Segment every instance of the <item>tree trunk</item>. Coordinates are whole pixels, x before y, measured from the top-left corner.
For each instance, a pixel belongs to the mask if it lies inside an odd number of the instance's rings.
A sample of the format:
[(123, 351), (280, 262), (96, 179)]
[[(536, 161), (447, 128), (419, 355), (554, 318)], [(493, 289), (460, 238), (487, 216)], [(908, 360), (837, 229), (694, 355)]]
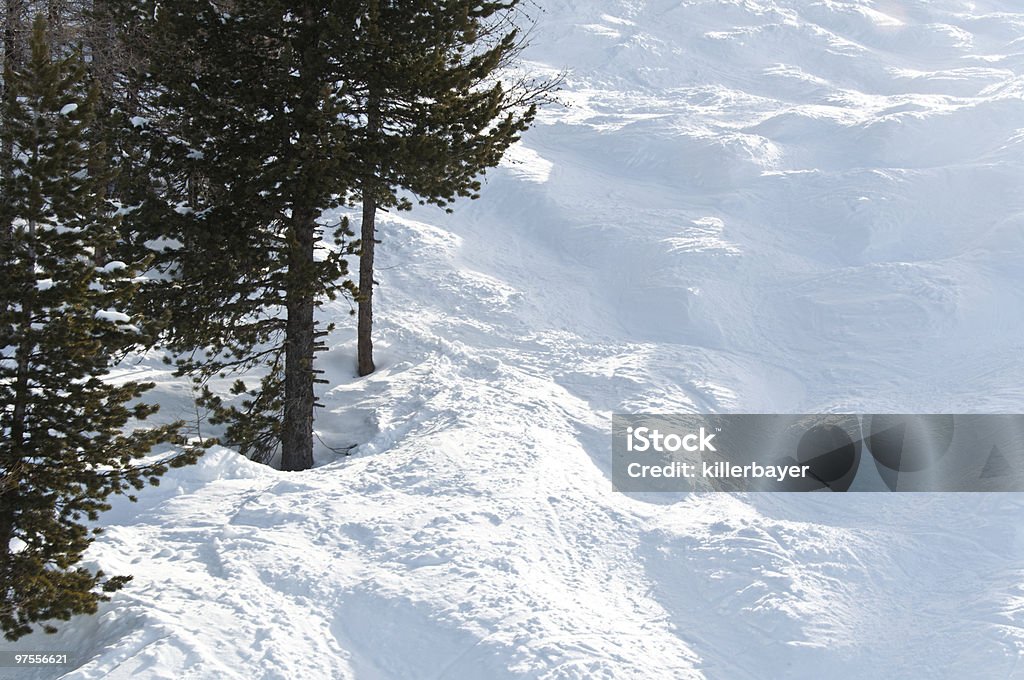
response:
[[(11, 580), (10, 571), (11, 554), (10, 549), (10, 543), (13, 536), (14, 511), (12, 504), (17, 501), (15, 497), (3, 498), (4, 489), (0, 494), (0, 582), (5, 588)], [(0, 606), (9, 607), (6, 593), (0, 593)], [(5, 473), (4, 483), (8, 475)]]
[[(16, 493), (22, 468), (26, 458), (24, 448), (26, 439), (27, 407), (30, 397), (31, 356), (35, 348), (33, 340), (32, 325), (34, 311), (29, 292), (24, 291), (21, 297), (21, 316), (18, 332), (20, 337), (16, 351), (16, 370), (12, 414), (10, 423), (9, 440), (14, 453), (14, 458), (5, 462), (5, 466), (0, 483), (0, 497), (8, 496), (0, 503), (0, 577), (6, 585), (10, 558), (10, 541), (13, 535), (13, 511), (10, 506), (16, 502)], [(28, 247), (25, 254), (27, 259), (26, 268), (34, 272), (36, 259), (35, 244), (36, 222), (31, 218), (28, 222)]]
[[(16, 374), (14, 384), (14, 400), (10, 430), (10, 439), (19, 461), (24, 457), (23, 447), (25, 443), (27, 408), (30, 397), (31, 358), (36, 349), (33, 334), (33, 317), (35, 313), (31, 291), (22, 289), (20, 310), (19, 339), (16, 351)], [(31, 215), (27, 221), (25, 234), (26, 240), (23, 268), (32, 278), (35, 272), (37, 260), (36, 238), (37, 234), (37, 219)], [(17, 262), (19, 253), (13, 252), (13, 261)], [(38, 161), (38, 149), (34, 154), (34, 160)]]
[(24, 63), (28, 46), (27, 15), (27, 0), (5, 0), (5, 18), (3, 30), (4, 56), (4, 67), (19, 68)]
[(55, 52), (63, 46), (66, 40), (65, 29), (66, 10), (67, 0), (47, 0), (46, 9), (47, 27), (49, 34), (51, 49)]
[[(362, 180), (362, 211), (360, 243), (359, 294), (357, 330), (357, 368), (359, 376), (365, 376), (374, 372), (375, 366), (373, 359), (372, 328), (373, 322), (372, 303), (374, 279), (374, 258), (376, 241), (375, 232), (375, 220), (377, 205), (375, 186), (375, 177), (369, 176)], [(380, 127), (379, 99), (371, 95), (368, 101), (367, 131), (371, 139), (379, 133)]]
[(361, 245), (360, 254), (358, 320), (357, 334), (358, 376), (365, 376), (374, 372), (375, 366), (373, 359), (372, 328), (373, 320), (372, 305), (374, 262), (376, 198), (364, 185), (362, 200)]
[[(287, 235), (287, 271), (285, 277), (285, 292), (287, 315), (285, 335), (284, 402), (281, 441), (282, 452), (281, 469), (287, 471), (305, 470), (312, 467), (314, 395), (315, 326), (314, 321), (316, 270), (314, 252), (317, 233), (316, 215), (301, 176), (294, 187), (291, 220)], [(299, 71), (305, 85), (293, 120), (300, 131), (296, 151), (302, 164), (311, 163), (317, 154), (316, 140), (318, 91), (315, 52), (317, 42), (316, 3), (307, 2), (302, 5), (303, 42), (306, 46)]]
[[(26, 30), (26, 17), (27, 5), (26, 0), (5, 0), (4, 6), (5, 14), (2, 37), (4, 50), (3, 67), (5, 73), (11, 71), (19, 69), (24, 63), (28, 38)], [(9, 185), (10, 175), (10, 169), (6, 160), (13, 156), (13, 149), (10, 140), (5, 140), (0, 150), (5, 162), (0, 162), (0, 185), (5, 186)], [(8, 221), (0, 225), (0, 238), (7, 239), (11, 238), (13, 225)], [(0, 77), (0, 97), (7, 97), (7, 88), (6, 81)]]
[(286, 299), (287, 311), (285, 350), (285, 397), (281, 439), (282, 449), (281, 469), (291, 471), (304, 470), (312, 467), (314, 392), (313, 364), (315, 335), (314, 318), (314, 242), (316, 225), (314, 215), (304, 208), (301, 214), (294, 214), (289, 243)]
[(29, 400), (30, 382), (30, 362), (34, 347), (32, 340), (32, 323), (33, 311), (32, 306), (25, 296), (21, 301), (21, 321), (19, 329), (20, 338), (16, 351), (16, 374), (14, 382), (14, 400), (12, 411), (12, 417), (9, 436), (12, 445), (20, 459), (23, 454), (22, 448), (25, 440), (27, 405)]

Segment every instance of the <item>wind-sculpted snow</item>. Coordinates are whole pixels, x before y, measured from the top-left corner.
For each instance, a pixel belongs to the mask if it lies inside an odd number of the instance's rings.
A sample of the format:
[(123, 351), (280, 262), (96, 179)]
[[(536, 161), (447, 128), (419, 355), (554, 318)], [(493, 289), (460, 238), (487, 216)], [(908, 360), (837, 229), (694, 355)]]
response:
[[(1020, 533), (1024, 501), (1016, 494), (674, 495), (612, 493), (609, 479), (612, 412), (1021, 412), (1024, 396), (1024, 15), (1017, 2), (565, 0), (544, 3), (525, 70), (567, 73), (560, 107), (549, 107), (484, 187), (483, 198), (448, 215), (429, 209), (383, 216), (379, 254), (379, 372), (354, 378), (354, 336), (345, 302), (323, 308), (341, 327), (324, 359), (328, 374), (316, 427), (322, 441), (315, 470), (284, 475), (220, 449), (104, 516), (107, 532), (90, 551), (91, 565), (136, 579), (95, 617), (75, 619), (55, 637), (31, 636), (18, 649), (69, 649), (75, 662), (67, 678), (940, 678), (1024, 676), (1024, 548)], [(168, 418), (189, 413), (188, 392), (154, 361), (124, 368), (160, 382)], [(331, 451), (354, 444), (349, 458)]]

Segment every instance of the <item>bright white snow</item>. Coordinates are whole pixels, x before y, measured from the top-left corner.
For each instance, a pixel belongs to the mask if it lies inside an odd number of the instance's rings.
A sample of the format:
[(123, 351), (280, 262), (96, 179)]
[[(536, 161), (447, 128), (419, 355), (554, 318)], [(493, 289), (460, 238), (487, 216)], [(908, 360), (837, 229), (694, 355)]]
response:
[[(566, 69), (565, 108), (548, 108), (502, 167), (489, 173), (482, 200), (458, 205), (453, 216), (429, 209), (383, 217), (379, 263), (379, 372), (354, 378), (354, 335), (344, 302), (323, 309), (342, 326), (323, 362), (330, 379), (317, 423), (319, 468), (300, 474), (282, 474), (220, 449), (104, 516), (107, 533), (88, 553), (90, 565), (136, 578), (94, 617), (77, 617), (55, 637), (31, 636), (15, 647), (73, 651), (69, 678), (902, 678), (1021, 677), (1024, 673), (1024, 499), (1017, 495), (623, 495), (610, 491), (610, 415), (613, 411), (856, 412), (1021, 412), (1024, 388), (1024, 9), (1005, 1), (568, 0), (545, 3), (527, 65), (539, 71)], [(166, 418), (190, 416), (189, 392), (155, 361), (124, 369), (158, 381)], [(359, 444), (347, 459), (327, 449)]]
[(111, 322), (126, 323), (130, 321), (130, 317), (122, 312), (119, 312), (115, 310), (102, 310), (95, 313), (95, 318)]

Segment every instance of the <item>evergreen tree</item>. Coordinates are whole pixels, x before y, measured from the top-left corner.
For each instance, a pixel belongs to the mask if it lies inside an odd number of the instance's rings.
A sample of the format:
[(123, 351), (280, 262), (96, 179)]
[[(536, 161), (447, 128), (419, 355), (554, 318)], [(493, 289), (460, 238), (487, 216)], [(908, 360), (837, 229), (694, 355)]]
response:
[(178, 425), (126, 428), (152, 415), (157, 409), (138, 400), (151, 385), (131, 381), (116, 385), (102, 379), (114, 363), (144, 339), (149, 326), (125, 313), (136, 286), (137, 268), (114, 261), (99, 269), (94, 262), (94, 250), (112, 246), (117, 237), (117, 212), (101, 189), (110, 181), (105, 149), (93, 125), (98, 91), (87, 85), (83, 60), (79, 52), (55, 57), (49, 52), (44, 18), (34, 20), (29, 53), (22, 69), (5, 71), (2, 138), (13, 153), (3, 158), (5, 182), (0, 189), (0, 216), (12, 229), (0, 242), (0, 415), (0, 623), (8, 640), (30, 633), (33, 623), (90, 612), (131, 577), (111, 577), (76, 566), (99, 530), (84, 523), (97, 519), (111, 493), (130, 493), (156, 480), (169, 467), (193, 461), (197, 453), (191, 449), (156, 460), (138, 461), (159, 444), (175, 440)]
[[(354, 287), (347, 279), (347, 222), (325, 225), (319, 220), (325, 211), (341, 206), (348, 192), (345, 54), (354, 17), (352, 2), (240, 1), (221, 4), (194, 0), (126, 1), (121, 24), (143, 28), (149, 65), (137, 89), (145, 94), (136, 121), (148, 153), (146, 183), (127, 224), (138, 244), (157, 250), (155, 265), (167, 281), (149, 290), (151, 306), (171, 313), (165, 343), (179, 354), (178, 367), (204, 387), (200, 402), (214, 411), (214, 421), (228, 423), (225, 442), (262, 461), (280, 455), (280, 468), (295, 471), (312, 466), (316, 339), (329, 329), (317, 329), (313, 315), (318, 304)], [(265, 377), (256, 385), (239, 380), (232, 393), (249, 395), (240, 407), (226, 403), (206, 385), (210, 377), (261, 367)]]
[(500, 80), (503, 68), (526, 47), (515, 21), (520, 0), (402, 0), (363, 0), (360, 20), (350, 50), (347, 73), (357, 125), (350, 147), (356, 194), (361, 203), (360, 264), (358, 287), (358, 373), (365, 376), (375, 370), (372, 354), (372, 302), (377, 210), (386, 208), (409, 209), (412, 202), (400, 192), (409, 192), (423, 202), (445, 207), (457, 197), (477, 198), (481, 186), (478, 176), (498, 163), (507, 149), (533, 121), (537, 106), (558, 85), (558, 81), (519, 81), (509, 87)]
[[(200, 402), (213, 410), (214, 421), (228, 423), (227, 441), (260, 460), (280, 455), (282, 470), (305, 469), (312, 464), (315, 358), (318, 347), (314, 311), (323, 300), (344, 292), (359, 293), (359, 373), (372, 371), (370, 335), (375, 217), (377, 209), (412, 207), (403, 191), (444, 207), (457, 196), (477, 196), (479, 174), (495, 164), (535, 116), (535, 104), (552, 84), (510, 91), (498, 81), (499, 71), (523, 46), (510, 18), (519, 1), (349, 0), (320, 3), (285, 0), (215, 3), (202, 0), (126, 0), (122, 25), (144, 26), (150, 67), (136, 90), (147, 94), (138, 122), (148, 154), (146, 195), (130, 201), (142, 207), (127, 217), (137, 242), (157, 248), (157, 266), (168, 282), (153, 289), (152, 308), (170, 311), (166, 343), (180, 355), (179, 370), (195, 375), (203, 390)], [(347, 221), (333, 226), (335, 245), (315, 256), (332, 234), (317, 221), (325, 211), (360, 200), (363, 209), (359, 287), (346, 280)], [(248, 396), (239, 407), (208, 388), (209, 378), (262, 365), (261, 383), (238, 381), (232, 393)]]

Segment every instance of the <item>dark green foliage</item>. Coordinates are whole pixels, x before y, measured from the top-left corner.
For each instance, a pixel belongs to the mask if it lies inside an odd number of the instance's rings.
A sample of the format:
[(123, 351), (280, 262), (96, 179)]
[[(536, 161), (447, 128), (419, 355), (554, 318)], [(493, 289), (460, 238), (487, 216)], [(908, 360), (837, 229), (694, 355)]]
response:
[[(281, 450), (283, 468), (311, 466), (314, 338), (313, 311), (319, 302), (355, 288), (347, 279), (348, 223), (320, 224), (320, 214), (342, 204), (347, 190), (348, 130), (344, 122), (346, 94), (341, 72), (346, 35), (338, 28), (352, 3), (237, 2), (222, 6), (192, 0), (142, 1), (128, 3), (123, 23), (143, 30), (150, 69), (138, 76), (143, 119), (137, 120), (148, 183), (135, 200), (142, 207), (127, 218), (127, 225), (136, 242), (156, 251), (155, 267), (167, 280), (146, 291), (151, 310), (166, 310), (170, 318), (164, 342), (176, 353), (180, 373), (194, 375), (202, 394), (200, 403), (214, 411), (214, 419), (229, 424), (225, 441), (262, 460)], [(256, 368), (267, 376), (248, 405), (226, 406), (208, 387), (208, 379), (226, 373)], [(304, 441), (282, 447), (290, 426)]]
[(507, 149), (534, 120), (538, 105), (557, 83), (543, 82), (504, 84), (498, 71), (523, 49), (519, 31), (513, 20), (520, 0), (485, 2), (478, 0), (404, 0), (400, 2), (364, 0), (365, 15), (350, 47), (348, 80), (353, 104), (351, 111), (367, 122), (356, 129), (350, 146), (361, 195), (372, 189), (379, 207), (410, 208), (409, 200), (399, 196), (405, 190), (425, 202), (445, 207), (457, 197), (477, 198), (481, 185), (478, 177), (499, 162)]
[[(519, 1), (483, 2), (472, 0), (351, 0), (313, 3), (291, 0), (212, 2), (205, 0), (123, 0), (119, 22), (144, 36), (147, 68), (139, 72), (135, 90), (140, 92), (137, 124), (143, 181), (129, 202), (140, 207), (126, 217), (127, 232), (137, 248), (149, 248), (164, 279), (144, 294), (150, 311), (169, 314), (165, 342), (176, 353), (179, 372), (195, 376), (201, 405), (211, 409), (214, 420), (227, 425), (226, 441), (263, 460), (281, 452), (283, 469), (303, 469), (312, 465), (314, 360), (319, 333), (314, 323), (314, 309), (341, 292), (359, 297), (359, 373), (372, 371), (369, 349), (376, 210), (391, 207), (409, 209), (414, 199), (444, 207), (458, 197), (477, 197), (482, 172), (494, 165), (534, 118), (536, 106), (553, 83), (502, 85), (498, 71), (523, 47), (513, 20)], [(360, 242), (351, 243), (347, 221), (329, 227), (318, 223), (326, 211), (358, 202), (363, 210)], [(265, 377), (257, 387), (244, 386), (232, 395), (215, 394), (209, 379), (232, 372), (254, 370)], [(346, 256), (360, 254), (359, 286), (347, 280)]]
[(93, 612), (106, 593), (119, 588), (129, 577), (108, 578), (76, 566), (98, 530), (84, 523), (97, 519), (111, 493), (130, 493), (156, 481), (167, 468), (192, 462), (198, 453), (192, 449), (157, 460), (138, 461), (160, 443), (177, 441), (178, 424), (127, 430), (126, 426), (151, 416), (157, 409), (138, 400), (151, 385), (128, 381), (115, 385), (103, 379), (120, 357), (143, 342), (151, 329), (139, 319), (124, 314), (136, 288), (137, 268), (114, 262), (97, 268), (95, 252), (115, 246), (118, 214), (102, 190), (111, 180), (106, 150), (95, 124), (96, 88), (87, 86), (83, 61), (77, 53), (53, 59), (48, 51), (44, 20), (35, 19), (29, 56), (23, 70), (5, 72), (2, 138), (12, 154), (1, 159), (6, 180), (0, 190), (0, 216), (12, 229), (0, 238), (0, 508), (0, 624), (9, 640), (32, 631), (31, 623)]
[(203, 386), (198, 404), (210, 410), (209, 422), (213, 425), (225, 425), (224, 440), (254, 461), (268, 464), (279, 454), (284, 414), (283, 351), (275, 353), (265, 364), (266, 372), (255, 387), (249, 388), (243, 380), (236, 380), (230, 391), (230, 397), (244, 396), (240, 403), (227, 403), (207, 386)]

